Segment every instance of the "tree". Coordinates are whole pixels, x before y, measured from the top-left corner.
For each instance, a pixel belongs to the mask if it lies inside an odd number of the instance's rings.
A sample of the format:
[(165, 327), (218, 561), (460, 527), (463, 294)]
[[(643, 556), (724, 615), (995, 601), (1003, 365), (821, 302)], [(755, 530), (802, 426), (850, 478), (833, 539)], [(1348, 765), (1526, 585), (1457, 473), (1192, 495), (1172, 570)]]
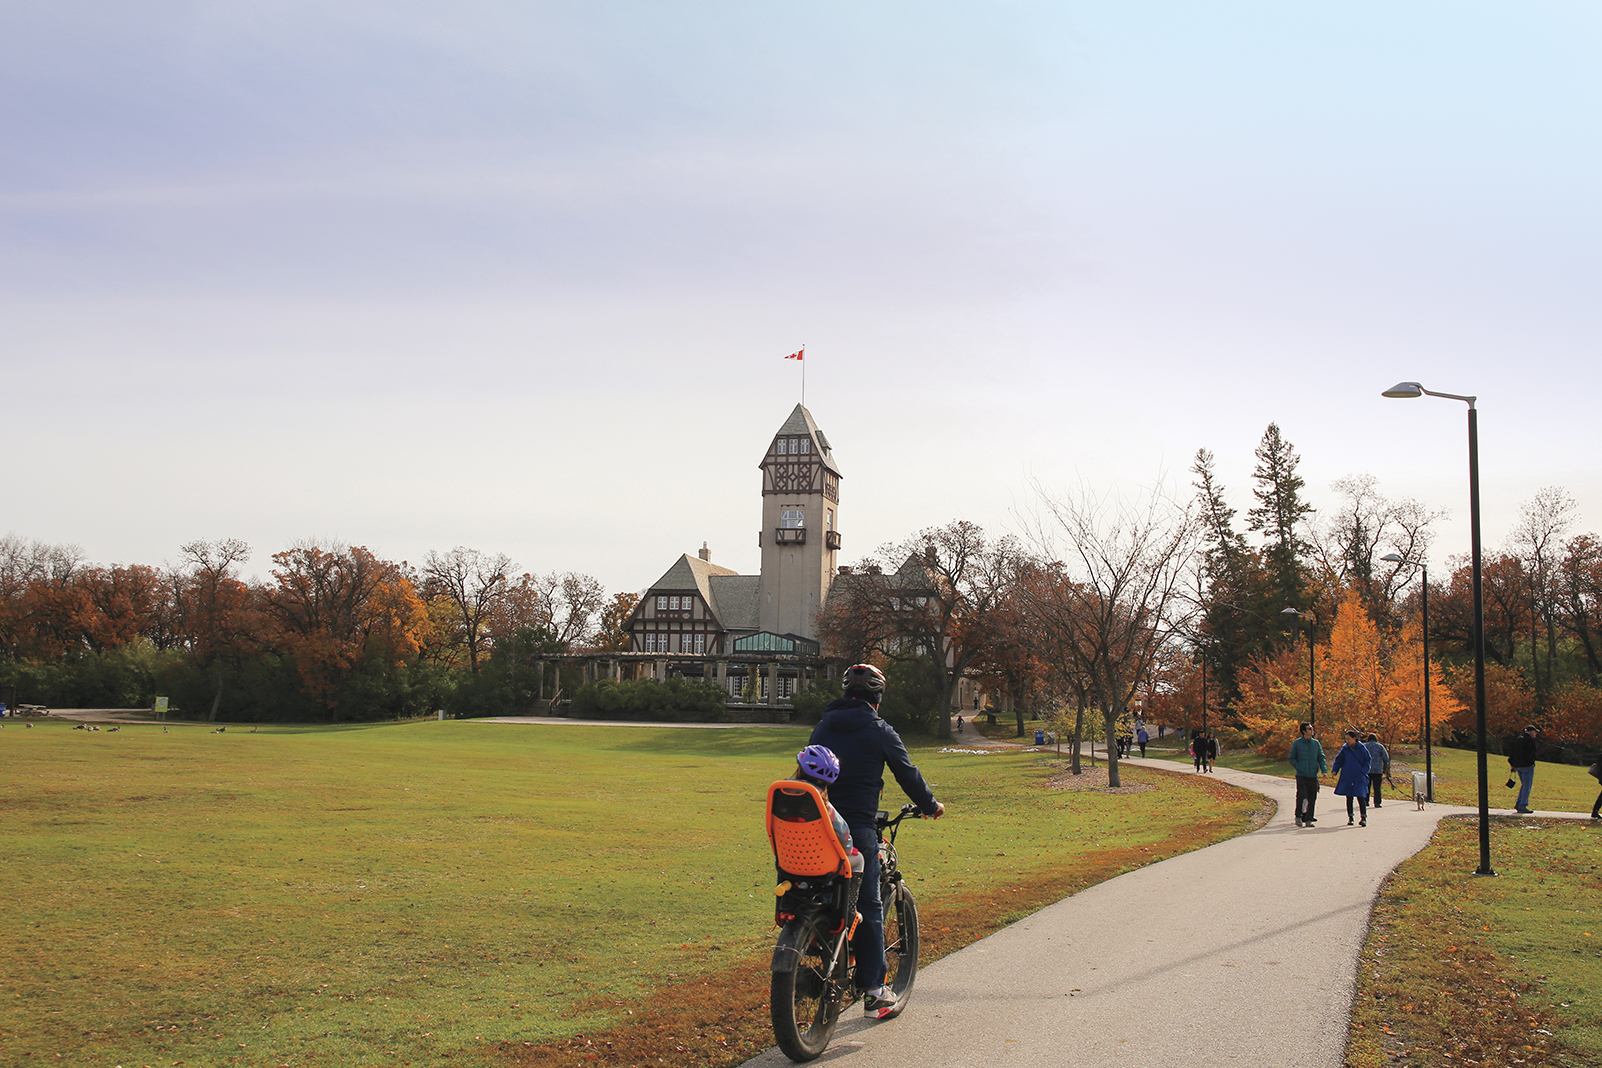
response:
[[(1512, 553), (1520, 559), (1528, 589), (1530, 636), (1530, 679), (1538, 692), (1543, 693), (1552, 688), (1552, 672), (1557, 653), (1558, 620), (1562, 598), (1559, 570), (1562, 537), (1572, 524), (1576, 503), (1565, 489), (1547, 486), (1524, 506), (1510, 537)], [(1543, 674), (1538, 654), (1540, 645), (1538, 628), (1544, 631), (1547, 648), (1547, 665)]]
[(249, 588), (237, 578), (237, 566), (249, 560), (250, 546), (236, 538), (214, 541), (194, 541), (179, 547), (185, 561), (179, 580), (173, 584), (181, 630), (186, 633), (197, 663), (215, 675), (215, 690), (207, 721), (216, 721), (221, 706), (226, 664), (240, 660), (255, 629)]
[(1595, 684), (1602, 675), (1602, 660), (1598, 646), (1602, 636), (1602, 541), (1592, 534), (1582, 534), (1566, 543), (1559, 571), (1559, 584), (1565, 608), (1564, 623), (1580, 643), (1591, 682)]
[(303, 687), (337, 722), (346, 679), (355, 668), (372, 660), (385, 667), (396, 667), (415, 657), (428, 622), (426, 608), (398, 566), (378, 559), (366, 547), (354, 546), (339, 551), (308, 542), (273, 555), (275, 586), (264, 594), (267, 611), (276, 625), (276, 644), (292, 656)]
[[(959, 680), (980, 659), (996, 636), (1001, 597), (1020, 551), (1010, 538), (992, 543), (978, 526), (963, 520), (927, 529), (900, 543), (884, 546), (861, 566), (838, 575), (819, 619), (822, 642), (833, 651), (846, 650), (853, 659), (924, 663), (939, 692), (933, 712), (936, 737), (950, 737), (952, 704)], [(898, 565), (892, 573), (881, 560)]]
[(591, 576), (575, 572), (553, 573), (541, 576), (525, 574), (509, 586), (490, 623), (491, 637), (497, 638), (528, 628), (546, 633), (564, 649), (586, 644), (594, 633), (597, 618), (607, 606), (605, 590), (600, 582)]
[(621, 592), (614, 595), (612, 600), (601, 609), (593, 641), (597, 651), (629, 651), (631, 639), (626, 627), (640, 601), (640, 595), (633, 593)]
[(1428, 509), (1415, 500), (1391, 501), (1378, 492), (1376, 478), (1366, 475), (1352, 475), (1336, 480), (1332, 487), (1344, 498), (1341, 504), (1311, 528), (1311, 549), (1329, 589), (1356, 588), (1377, 622), (1395, 625), (1395, 598), (1414, 570), (1403, 564), (1381, 565), (1379, 556), (1392, 551), (1409, 562), (1424, 559), (1433, 540), (1432, 524), (1447, 513)]
[(445, 554), (429, 553), (424, 564), (425, 594), (431, 598), (444, 597), (453, 606), (456, 631), (456, 643), (465, 649), (471, 674), (478, 674), (480, 659), (489, 641), (488, 628), (507, 595), (510, 575), (515, 566), (505, 554), (488, 555), (473, 549), (457, 547)]
[(1255, 486), (1253, 492), (1258, 504), (1248, 512), (1250, 530), (1263, 533), (1265, 539), (1264, 562), (1269, 576), (1272, 598), (1282, 605), (1305, 610), (1310, 606), (1306, 593), (1306, 579), (1301, 560), (1309, 546), (1300, 533), (1301, 528), (1314, 509), (1301, 498), (1305, 482), (1296, 472), (1300, 459), (1290, 443), (1283, 438), (1277, 423), (1270, 423), (1255, 453), (1258, 462), (1254, 472)]
[(1210, 669), (1216, 695), (1221, 706), (1232, 707), (1240, 697), (1239, 675), (1246, 664), (1263, 658), (1284, 642), (1277, 616), (1284, 604), (1270, 605), (1274, 597), (1260, 555), (1248, 547), (1243, 537), (1233, 529), (1235, 510), (1226, 503), (1223, 486), (1217, 482), (1212, 452), (1200, 449), (1193, 466), (1202, 552), (1193, 595), (1201, 614), (1194, 639)]
[[(1192, 511), (1155, 489), (1145, 501), (1131, 506), (1120, 500), (1103, 501), (1086, 492), (1055, 498), (1042, 494), (1043, 515), (1037, 519), (1031, 536), (1036, 558), (1028, 564), (1029, 580), (1021, 584), (1037, 626), (1050, 635), (1053, 649), (1072, 658), (1087, 682), (1102, 713), (1106, 737), (1111, 739), (1134, 697), (1145, 684), (1161, 648), (1188, 622), (1182, 587), (1199, 532)], [(1109, 748), (1109, 785), (1120, 785), (1116, 753)]]

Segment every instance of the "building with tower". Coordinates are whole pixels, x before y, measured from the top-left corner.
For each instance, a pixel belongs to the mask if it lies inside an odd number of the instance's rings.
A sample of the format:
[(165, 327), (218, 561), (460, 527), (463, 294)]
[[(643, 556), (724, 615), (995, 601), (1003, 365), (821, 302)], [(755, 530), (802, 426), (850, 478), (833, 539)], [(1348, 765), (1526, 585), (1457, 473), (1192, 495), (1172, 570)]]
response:
[[(697, 555), (684, 554), (648, 589), (627, 625), (631, 654), (659, 654), (679, 663), (678, 673), (708, 674), (693, 667), (700, 662), (713, 668), (711, 675), (736, 694), (759, 700), (786, 697), (801, 680), (801, 662), (815, 660), (820, 652), (815, 619), (834, 579), (841, 542), (839, 523), (840, 473), (829, 442), (805, 407), (798, 404), (775, 434), (760, 462), (762, 511), (760, 574), (746, 576), (713, 563), (705, 542)], [(796, 671), (752, 673), (742, 662), (772, 659), (794, 660)]]

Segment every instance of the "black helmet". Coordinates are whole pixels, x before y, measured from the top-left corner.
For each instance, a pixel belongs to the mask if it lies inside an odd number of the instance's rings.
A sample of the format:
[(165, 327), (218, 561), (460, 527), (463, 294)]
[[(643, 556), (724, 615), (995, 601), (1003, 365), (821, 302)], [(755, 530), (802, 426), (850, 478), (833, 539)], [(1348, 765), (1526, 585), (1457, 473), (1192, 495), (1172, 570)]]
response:
[(847, 669), (843, 676), (844, 696), (864, 698), (872, 704), (878, 704), (886, 688), (885, 676), (874, 666), (867, 664), (856, 664)]

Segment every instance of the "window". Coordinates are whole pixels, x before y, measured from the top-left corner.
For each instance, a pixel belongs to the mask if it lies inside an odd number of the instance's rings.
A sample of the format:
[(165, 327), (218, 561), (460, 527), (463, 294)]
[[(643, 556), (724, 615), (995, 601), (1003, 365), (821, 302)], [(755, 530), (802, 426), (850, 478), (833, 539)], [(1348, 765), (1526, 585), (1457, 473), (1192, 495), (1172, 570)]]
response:
[(706, 637), (704, 632), (698, 633), (685, 633), (682, 637), (681, 651), (687, 653), (704, 654)]
[(799, 529), (804, 528), (805, 522), (803, 509), (783, 509), (781, 513), (780, 529)]
[(826, 530), (830, 531), (834, 530), (834, 518), (832, 510), (826, 510)]
[(659, 595), (656, 599), (656, 610), (660, 612), (668, 610), (669, 604), (669, 598), (665, 596)]
[(810, 454), (811, 438), (802, 438), (799, 443), (800, 445), (800, 453), (804, 455)]

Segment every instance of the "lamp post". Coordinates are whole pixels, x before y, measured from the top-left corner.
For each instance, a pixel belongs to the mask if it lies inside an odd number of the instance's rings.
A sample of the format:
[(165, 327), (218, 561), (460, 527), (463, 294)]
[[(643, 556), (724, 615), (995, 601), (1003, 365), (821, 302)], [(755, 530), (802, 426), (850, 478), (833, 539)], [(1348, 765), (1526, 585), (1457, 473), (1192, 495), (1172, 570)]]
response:
[(1309, 612), (1303, 612), (1293, 607), (1287, 607), (1282, 611), (1281, 615), (1293, 615), (1299, 619), (1304, 618), (1310, 621), (1307, 628), (1307, 641), (1309, 653), (1309, 668), (1310, 686), (1309, 709), (1309, 723), (1316, 727), (1316, 677), (1314, 655), (1314, 640), (1313, 627), (1316, 623), (1316, 614)]
[(1402, 381), (1381, 394), (1387, 398), (1410, 399), (1425, 395), (1463, 401), (1468, 405), (1469, 496), (1470, 505), (1474, 667), (1476, 719), (1480, 862), (1476, 875), (1495, 875), (1491, 865), (1488, 793), (1486, 699), (1484, 671), (1485, 653), (1480, 524), (1478, 444), (1476, 397), (1428, 391), (1417, 381)]
[(1422, 561), (1409, 560), (1396, 553), (1390, 553), (1380, 558), (1384, 561), (1416, 567), (1421, 571), (1421, 580), (1424, 677), (1424, 735), (1423, 744), (1426, 760), (1426, 800), (1433, 803), (1432, 745), (1433, 740), (1431, 720), (1431, 695), (1428, 617), (1428, 590), (1427, 565)]

